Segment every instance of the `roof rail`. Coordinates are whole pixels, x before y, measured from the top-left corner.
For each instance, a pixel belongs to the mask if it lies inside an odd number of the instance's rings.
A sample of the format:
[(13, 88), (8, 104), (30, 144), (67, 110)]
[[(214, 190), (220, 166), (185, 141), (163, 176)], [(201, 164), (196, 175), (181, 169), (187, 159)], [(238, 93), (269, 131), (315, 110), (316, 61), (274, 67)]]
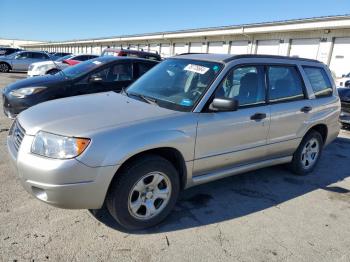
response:
[(236, 59), (249, 58), (258, 58), (283, 59), (299, 60), (300, 61), (312, 62), (321, 63), (320, 61), (314, 59), (302, 58), (298, 57), (294, 57), (275, 55), (268, 55), (250, 54), (245, 54), (243, 55), (234, 55), (224, 60), (224, 62), (229, 62)]
[(199, 54), (209, 54), (207, 53), (194, 53), (188, 52), (186, 53), (176, 54), (176, 56), (188, 55)]

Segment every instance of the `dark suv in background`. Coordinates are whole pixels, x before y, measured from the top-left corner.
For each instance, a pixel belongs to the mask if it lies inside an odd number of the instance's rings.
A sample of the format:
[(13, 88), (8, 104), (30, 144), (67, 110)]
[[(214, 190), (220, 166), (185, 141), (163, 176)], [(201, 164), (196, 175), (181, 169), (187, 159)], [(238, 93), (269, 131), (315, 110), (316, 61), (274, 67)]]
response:
[(13, 118), (22, 111), (30, 107), (39, 103), (54, 99), (79, 95), (103, 92), (112, 91), (118, 92), (127, 87), (142, 75), (158, 63), (157, 61), (153, 61), (137, 58), (105, 56), (86, 61), (74, 66), (65, 68), (60, 72), (54, 75), (37, 76), (18, 81), (7, 86), (3, 91), (3, 109), (6, 116)]

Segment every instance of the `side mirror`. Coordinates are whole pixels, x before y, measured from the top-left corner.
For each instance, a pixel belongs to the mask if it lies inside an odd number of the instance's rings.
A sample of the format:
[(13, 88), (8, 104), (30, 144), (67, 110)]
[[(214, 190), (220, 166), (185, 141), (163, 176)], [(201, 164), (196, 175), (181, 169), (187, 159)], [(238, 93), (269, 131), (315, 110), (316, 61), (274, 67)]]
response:
[(96, 75), (92, 75), (89, 79), (89, 82), (94, 83), (98, 83), (103, 81), (102, 77)]
[(224, 98), (215, 98), (212, 103), (211, 103), (209, 108), (212, 110), (217, 111), (235, 111), (238, 109), (239, 105), (239, 104), (238, 100), (234, 99)]

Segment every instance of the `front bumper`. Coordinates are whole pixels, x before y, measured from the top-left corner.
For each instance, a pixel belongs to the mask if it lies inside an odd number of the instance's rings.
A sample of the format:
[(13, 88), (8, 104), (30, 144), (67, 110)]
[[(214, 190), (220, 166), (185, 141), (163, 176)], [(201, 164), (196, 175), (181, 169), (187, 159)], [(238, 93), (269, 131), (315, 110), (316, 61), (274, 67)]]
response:
[(42, 157), (30, 153), (31, 144), (34, 138), (33, 136), (24, 135), (23, 139), (17, 149), (14, 142), (14, 135), (10, 133), (7, 139), (7, 147), (15, 170), (22, 184), (26, 191), (36, 198), (51, 205), (62, 208), (77, 209), (97, 209), (102, 207), (110, 183), (118, 167), (119, 166), (90, 167), (82, 163), (75, 159), (61, 160)]
[(12, 98), (8, 96), (9, 95), (3, 93), (3, 111), (5, 115), (9, 118), (13, 119), (21, 112), (29, 108), (32, 105), (27, 104), (25, 100), (25, 99)]

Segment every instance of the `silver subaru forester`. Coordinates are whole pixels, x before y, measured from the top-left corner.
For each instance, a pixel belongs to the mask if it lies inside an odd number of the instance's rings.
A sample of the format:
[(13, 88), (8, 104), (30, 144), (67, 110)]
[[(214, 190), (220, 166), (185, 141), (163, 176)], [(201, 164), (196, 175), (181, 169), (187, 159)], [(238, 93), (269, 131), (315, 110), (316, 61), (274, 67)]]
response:
[(337, 137), (339, 130), (340, 101), (328, 68), (320, 62), (314, 60), (264, 55), (241, 55), (183, 54), (166, 60), (149, 71), (126, 90), (119, 94), (112, 92), (81, 96), (45, 102), (22, 112), (14, 122), (7, 139), (8, 149), (21, 182), (26, 190), (35, 197), (49, 204), (64, 208), (99, 209), (105, 202), (109, 211), (119, 224), (130, 230), (146, 228), (155, 225), (164, 219), (175, 205), (180, 190), (196, 185), (259, 168), (280, 164), (288, 164), (295, 174), (304, 175), (312, 171), (320, 158), (322, 149)]

